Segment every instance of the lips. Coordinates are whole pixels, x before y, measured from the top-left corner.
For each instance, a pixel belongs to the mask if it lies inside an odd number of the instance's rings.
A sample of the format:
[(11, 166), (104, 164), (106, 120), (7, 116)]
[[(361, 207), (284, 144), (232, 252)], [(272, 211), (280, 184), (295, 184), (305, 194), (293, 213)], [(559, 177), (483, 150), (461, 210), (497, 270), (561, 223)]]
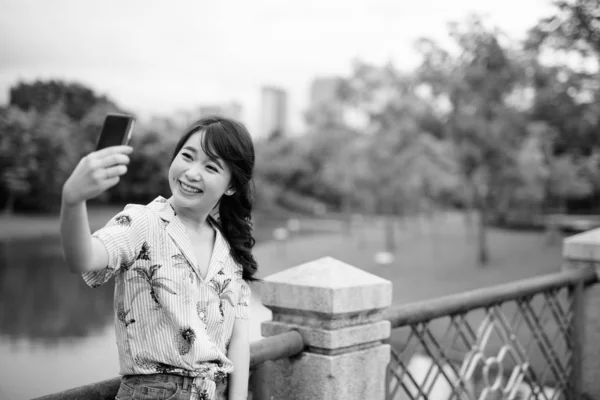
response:
[(181, 181), (179, 181), (179, 184), (182, 191), (187, 194), (200, 194), (204, 192), (200, 189), (196, 187), (185, 183)]

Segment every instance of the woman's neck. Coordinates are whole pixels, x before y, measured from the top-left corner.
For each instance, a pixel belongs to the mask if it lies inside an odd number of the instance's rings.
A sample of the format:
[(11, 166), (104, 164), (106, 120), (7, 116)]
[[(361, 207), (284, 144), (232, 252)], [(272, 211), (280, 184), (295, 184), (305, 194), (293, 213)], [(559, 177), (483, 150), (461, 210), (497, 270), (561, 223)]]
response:
[(193, 210), (177, 206), (177, 205), (172, 202), (169, 202), (175, 211), (177, 216), (181, 221), (186, 228), (195, 232), (199, 232), (203, 230), (208, 224), (209, 211), (204, 212), (200, 212), (197, 210)]

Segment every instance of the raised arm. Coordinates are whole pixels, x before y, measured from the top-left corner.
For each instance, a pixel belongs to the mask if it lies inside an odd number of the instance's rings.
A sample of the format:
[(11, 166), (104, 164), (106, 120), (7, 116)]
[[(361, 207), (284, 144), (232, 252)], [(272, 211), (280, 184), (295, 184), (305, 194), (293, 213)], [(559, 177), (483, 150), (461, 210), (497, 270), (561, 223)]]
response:
[(108, 253), (101, 241), (92, 237), (88, 220), (86, 201), (99, 195), (119, 182), (121, 176), (127, 172), (127, 166), (132, 148), (128, 146), (114, 146), (89, 154), (81, 160), (63, 186), (60, 222), (61, 239), (65, 260), (70, 270), (74, 272), (85, 272), (97, 270), (106, 267), (108, 260)]

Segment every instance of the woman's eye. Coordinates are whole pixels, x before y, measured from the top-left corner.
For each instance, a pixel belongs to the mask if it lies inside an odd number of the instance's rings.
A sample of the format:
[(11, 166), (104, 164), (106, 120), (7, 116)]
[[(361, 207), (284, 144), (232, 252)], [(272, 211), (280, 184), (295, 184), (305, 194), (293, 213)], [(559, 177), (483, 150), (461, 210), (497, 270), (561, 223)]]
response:
[(186, 152), (182, 153), (182, 157), (187, 158), (185, 159), (190, 159), (192, 158), (190, 154), (188, 153), (184, 153)]
[(218, 170), (215, 166), (211, 165), (208, 165), (207, 168), (208, 169), (215, 172), (218, 172)]

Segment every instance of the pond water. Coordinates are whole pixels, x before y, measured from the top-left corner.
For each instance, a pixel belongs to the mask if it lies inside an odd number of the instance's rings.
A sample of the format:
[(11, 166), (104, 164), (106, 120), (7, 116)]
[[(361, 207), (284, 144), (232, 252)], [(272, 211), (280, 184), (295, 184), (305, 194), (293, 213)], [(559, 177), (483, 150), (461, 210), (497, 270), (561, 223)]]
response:
[[(11, 240), (0, 242), (0, 400), (28, 399), (85, 384), (113, 377), (118, 375), (118, 364), (113, 322), (113, 306), (112, 301), (114, 281), (95, 289), (88, 288), (79, 274), (71, 274), (63, 263), (59, 237), (46, 237), (33, 240)], [(260, 322), (271, 315), (254, 297), (251, 324), (251, 341), (260, 338)]]

